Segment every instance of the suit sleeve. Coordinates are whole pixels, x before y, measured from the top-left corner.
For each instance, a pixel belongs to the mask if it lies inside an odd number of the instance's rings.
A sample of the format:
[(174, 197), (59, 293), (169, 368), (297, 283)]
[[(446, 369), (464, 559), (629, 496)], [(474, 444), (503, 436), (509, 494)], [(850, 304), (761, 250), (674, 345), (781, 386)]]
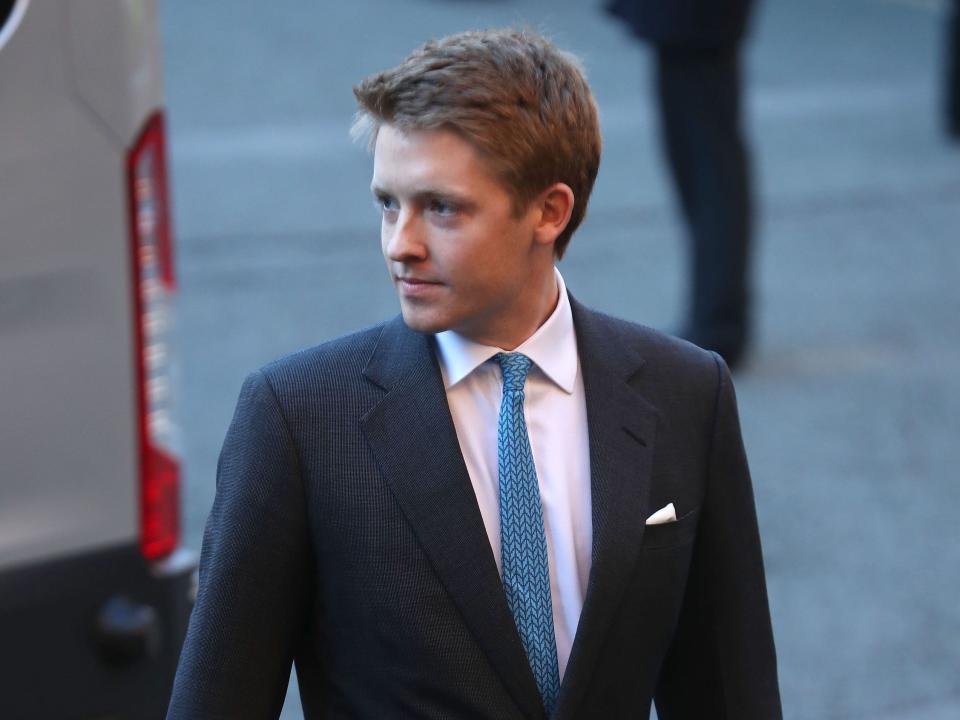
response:
[(726, 720), (779, 720), (782, 716), (778, 686), (776, 662), (754, 499), (740, 428), (735, 394), (727, 366), (716, 356), (719, 377), (709, 454), (707, 486), (684, 602), (673, 642), (664, 663), (655, 699), (659, 720), (695, 720), (703, 717)]
[(198, 596), (181, 654), (167, 719), (230, 718), (277, 718), (282, 706), (298, 638), (302, 637), (312, 574), (303, 486), (296, 448), (268, 379), (259, 371), (247, 377), (219, 459), (215, 501), (205, 528), (200, 562)]

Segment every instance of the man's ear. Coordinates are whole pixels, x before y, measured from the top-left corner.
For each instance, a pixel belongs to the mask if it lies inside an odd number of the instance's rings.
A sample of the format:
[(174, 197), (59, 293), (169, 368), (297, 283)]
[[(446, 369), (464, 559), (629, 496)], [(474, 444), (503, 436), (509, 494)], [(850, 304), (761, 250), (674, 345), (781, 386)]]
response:
[(552, 185), (542, 192), (536, 201), (539, 212), (539, 218), (535, 229), (534, 240), (540, 244), (553, 244), (566, 227), (569, 222), (574, 205), (574, 195), (572, 189), (564, 183), (558, 182)]

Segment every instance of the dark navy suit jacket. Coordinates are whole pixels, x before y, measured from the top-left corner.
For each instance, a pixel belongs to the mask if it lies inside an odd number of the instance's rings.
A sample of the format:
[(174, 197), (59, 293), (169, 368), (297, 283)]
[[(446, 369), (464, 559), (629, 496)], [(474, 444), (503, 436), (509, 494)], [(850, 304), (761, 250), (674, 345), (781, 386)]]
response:
[[(246, 381), (220, 458), (216, 498), (204, 535), (199, 593), (182, 654), (169, 711), (169, 718), (274, 718), (281, 709), (292, 661), (295, 665), (306, 718), (544, 718), (538, 692), (511, 616), (450, 415), (431, 337), (411, 331), (399, 319), (296, 354), (252, 374)], [(690, 719), (770, 720), (781, 717), (774, 650), (754, 503), (729, 373), (719, 357), (648, 329), (595, 313), (572, 301), (589, 423), (593, 536), (592, 565), (585, 602), (554, 718), (646, 718), (654, 696), (661, 720)], [(647, 527), (644, 519), (670, 501), (677, 508), (678, 522)]]

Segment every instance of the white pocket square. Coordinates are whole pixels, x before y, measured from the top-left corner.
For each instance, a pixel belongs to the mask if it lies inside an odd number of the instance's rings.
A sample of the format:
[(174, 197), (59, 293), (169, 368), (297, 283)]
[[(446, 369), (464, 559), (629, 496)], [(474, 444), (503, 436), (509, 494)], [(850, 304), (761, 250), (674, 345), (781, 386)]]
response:
[(674, 504), (670, 503), (665, 506), (654, 513), (646, 520), (646, 525), (655, 525), (664, 524), (677, 521)]

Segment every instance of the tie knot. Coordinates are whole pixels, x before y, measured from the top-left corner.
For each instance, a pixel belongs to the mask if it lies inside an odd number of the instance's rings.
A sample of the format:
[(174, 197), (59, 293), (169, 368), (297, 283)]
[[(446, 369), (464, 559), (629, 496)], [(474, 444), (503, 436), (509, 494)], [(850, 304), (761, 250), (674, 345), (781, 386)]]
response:
[(504, 390), (522, 391), (524, 386), (525, 380), (533, 361), (521, 353), (497, 353), (496, 358), (500, 364), (503, 376)]

